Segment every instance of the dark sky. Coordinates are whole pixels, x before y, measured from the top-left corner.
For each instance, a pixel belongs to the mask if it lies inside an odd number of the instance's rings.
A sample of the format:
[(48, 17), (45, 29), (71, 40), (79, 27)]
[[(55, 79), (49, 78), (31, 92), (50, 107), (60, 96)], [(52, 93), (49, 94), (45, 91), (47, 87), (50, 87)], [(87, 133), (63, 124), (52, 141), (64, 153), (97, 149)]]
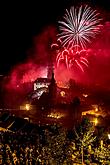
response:
[[(3, 74), (8, 73), (12, 66), (20, 62), (23, 62), (27, 56), (27, 50), (32, 47), (32, 43), (33, 37), (39, 33), (46, 25), (52, 24), (56, 24), (58, 17), (63, 14), (64, 9), (70, 6), (78, 3), (78, 0), (36, 0), (36, 3), (31, 1), (24, 3), (21, 2), (16, 0), (14, 3), (10, 1), (8, 2), (5, 1), (4, 3), (0, 4), (1, 11), (0, 20), (0, 33), (1, 31), (0, 38), (1, 42), (0, 47), (1, 45), (0, 54), (1, 57), (0, 62), (0, 74)], [(110, 0), (89, 0), (85, 1), (83, 0), (79, 0), (79, 3), (85, 3), (89, 1), (91, 5), (98, 7), (105, 10), (106, 11), (110, 11)]]

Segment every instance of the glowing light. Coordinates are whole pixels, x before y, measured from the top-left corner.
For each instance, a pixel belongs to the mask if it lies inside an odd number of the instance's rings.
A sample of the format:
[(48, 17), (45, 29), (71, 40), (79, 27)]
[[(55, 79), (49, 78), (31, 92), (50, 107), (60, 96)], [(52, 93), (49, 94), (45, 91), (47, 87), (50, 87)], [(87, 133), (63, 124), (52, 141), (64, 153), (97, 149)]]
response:
[(85, 98), (88, 97), (88, 94), (83, 94), (83, 95)]
[(68, 88), (69, 90), (69, 83), (67, 82), (57, 81), (57, 86), (61, 88)]
[(60, 92), (60, 93), (63, 98), (65, 96), (65, 92), (63, 91)]
[(103, 147), (103, 140), (100, 141), (101, 147), (102, 149)]
[(88, 146), (90, 153), (91, 151), (91, 145)]
[(29, 118), (27, 117), (23, 118), (28, 121), (29, 121)]
[(86, 116), (87, 114), (94, 115), (98, 115), (93, 111), (95, 110), (90, 110), (82, 112), (82, 116)]
[(110, 139), (110, 134), (108, 134), (108, 139)]
[(56, 119), (60, 119), (60, 118), (64, 117), (64, 114), (58, 113), (52, 113), (48, 115), (47, 116), (47, 117)]
[(98, 123), (98, 119), (96, 118), (95, 117), (94, 121), (95, 127)]
[(34, 91), (41, 88), (48, 88), (49, 83), (34, 83)]
[(94, 38), (97, 33), (99, 32), (100, 28), (99, 24), (101, 19), (98, 18), (99, 15), (100, 14), (95, 11), (97, 10), (92, 10), (92, 8), (87, 6), (84, 7), (82, 6), (78, 8), (71, 7), (70, 10), (66, 10), (66, 12), (63, 18), (64, 18), (64, 21), (59, 21), (59, 26), (60, 34), (58, 35), (60, 40), (62, 41), (62, 46), (64, 47), (66, 46), (67, 48), (74, 47), (72, 46), (77, 45), (77, 51), (79, 46), (83, 49), (86, 47), (86, 44), (91, 42), (91, 38)]
[(95, 108), (95, 112), (98, 112), (98, 108)]
[(30, 104), (26, 104), (25, 107), (28, 112), (30, 109)]

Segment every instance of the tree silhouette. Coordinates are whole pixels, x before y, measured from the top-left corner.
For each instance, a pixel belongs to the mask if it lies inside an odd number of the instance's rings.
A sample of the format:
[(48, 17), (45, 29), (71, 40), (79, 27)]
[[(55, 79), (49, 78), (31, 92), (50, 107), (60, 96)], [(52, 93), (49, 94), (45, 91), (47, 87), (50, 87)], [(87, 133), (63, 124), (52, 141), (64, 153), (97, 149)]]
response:
[(80, 151), (81, 155), (81, 159), (83, 165), (84, 163), (84, 150), (87, 150), (89, 148), (96, 138), (94, 135), (94, 127), (90, 124), (89, 120), (87, 124), (85, 124), (86, 121), (87, 122), (88, 121), (84, 119), (82, 122), (84, 122), (83, 124), (80, 125), (78, 129), (74, 128), (75, 135), (76, 137), (76, 141), (78, 145), (78, 151)]

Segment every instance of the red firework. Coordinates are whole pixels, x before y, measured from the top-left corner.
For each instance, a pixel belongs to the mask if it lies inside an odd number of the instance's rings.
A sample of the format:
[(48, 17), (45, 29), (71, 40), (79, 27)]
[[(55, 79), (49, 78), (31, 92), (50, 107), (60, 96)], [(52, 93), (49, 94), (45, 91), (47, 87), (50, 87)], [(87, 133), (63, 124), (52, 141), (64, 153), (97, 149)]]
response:
[(84, 73), (84, 68), (82, 67), (86, 66), (87, 68), (89, 63), (87, 59), (88, 51), (84, 49), (81, 49), (80, 51), (79, 45), (75, 45), (69, 48), (64, 47), (60, 46), (63, 44), (61, 44), (61, 40), (58, 39), (57, 43), (52, 44), (51, 47), (53, 49), (56, 51), (56, 59), (57, 67), (61, 64), (59, 63), (65, 62), (63, 63), (67, 65), (66, 66), (68, 69), (74, 66), (75, 65), (77, 65)]

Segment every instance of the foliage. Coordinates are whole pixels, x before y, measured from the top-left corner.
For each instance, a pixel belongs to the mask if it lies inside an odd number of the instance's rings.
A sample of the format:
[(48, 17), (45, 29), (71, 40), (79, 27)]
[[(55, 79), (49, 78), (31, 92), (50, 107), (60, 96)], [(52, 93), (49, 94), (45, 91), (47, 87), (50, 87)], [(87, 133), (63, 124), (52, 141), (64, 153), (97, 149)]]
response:
[(74, 130), (76, 137), (76, 144), (77, 150), (78, 150), (80, 154), (76, 156), (78, 156), (77, 160), (78, 159), (82, 159), (82, 163), (83, 163), (85, 154), (86, 152), (88, 156), (90, 151), (88, 150), (91, 150), (91, 146), (94, 141), (96, 138), (94, 135), (94, 128), (87, 119), (84, 119), (77, 129), (77, 131), (75, 127)]
[(102, 148), (100, 145), (99, 147), (95, 149), (94, 155), (96, 159), (100, 164), (100, 162), (103, 163), (101, 162), (105, 163), (109, 162), (110, 165), (110, 146), (108, 146), (104, 144), (103, 144)]

